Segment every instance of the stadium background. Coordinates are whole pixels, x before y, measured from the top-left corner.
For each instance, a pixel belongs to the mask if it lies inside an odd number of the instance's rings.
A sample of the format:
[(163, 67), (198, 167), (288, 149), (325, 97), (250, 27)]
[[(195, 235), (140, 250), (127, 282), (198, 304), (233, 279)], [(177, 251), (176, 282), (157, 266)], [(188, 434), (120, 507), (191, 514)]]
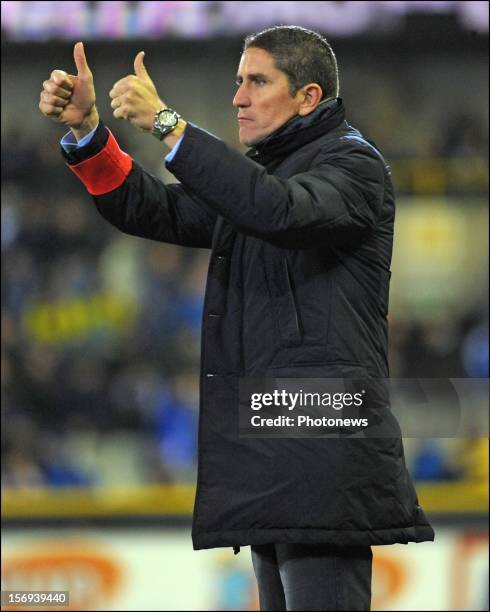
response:
[[(390, 375), (400, 378), (488, 378), (488, 3), (479, 2), (2, 2), (2, 589), (70, 589), (72, 609), (253, 610), (257, 605), (247, 548), (235, 557), (230, 549), (193, 552), (189, 533), (195, 480), (200, 318), (208, 254), (121, 235), (99, 217), (80, 183), (63, 165), (58, 148), (64, 129), (41, 116), (37, 106), (42, 83), (55, 67), (73, 72), (72, 44), (82, 39), (95, 80), (99, 111), (125, 150), (159, 178), (173, 180), (164, 168), (161, 144), (112, 117), (107, 94), (114, 81), (132, 72), (134, 55), (145, 49), (145, 63), (163, 99), (188, 119), (240, 149), (232, 100), (243, 34), (275, 24), (291, 23), (319, 30), (327, 36), (336, 52), (348, 120), (379, 145), (392, 167), (398, 200), (390, 307)], [(477, 430), (472, 437), (405, 439), (407, 461), (422, 502), (436, 529), (436, 543), (375, 548), (374, 610), (488, 610), (488, 436)]]

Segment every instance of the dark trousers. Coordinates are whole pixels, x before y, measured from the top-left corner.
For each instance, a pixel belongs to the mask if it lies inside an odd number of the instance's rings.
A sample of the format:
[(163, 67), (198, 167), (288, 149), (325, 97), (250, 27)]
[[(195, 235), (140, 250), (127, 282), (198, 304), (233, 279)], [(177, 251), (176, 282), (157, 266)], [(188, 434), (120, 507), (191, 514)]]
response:
[(359, 611), (370, 610), (371, 600), (372, 553), (371, 547), (336, 547), (328, 545), (282, 544), (266, 544), (268, 545), (251, 546), (252, 560), (255, 574), (257, 579), (261, 611), (315, 611), (340, 610)]

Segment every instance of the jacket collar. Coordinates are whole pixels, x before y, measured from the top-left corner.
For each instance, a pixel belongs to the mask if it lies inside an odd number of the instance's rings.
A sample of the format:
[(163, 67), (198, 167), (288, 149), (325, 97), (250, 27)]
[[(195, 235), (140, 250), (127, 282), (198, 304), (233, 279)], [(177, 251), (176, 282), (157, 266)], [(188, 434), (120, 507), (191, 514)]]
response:
[(255, 161), (265, 164), (274, 159), (282, 158), (319, 137), (338, 127), (345, 119), (345, 108), (341, 97), (331, 100), (321, 102), (315, 110), (305, 117), (295, 116), (259, 143), (252, 149), (248, 151), (246, 155)]

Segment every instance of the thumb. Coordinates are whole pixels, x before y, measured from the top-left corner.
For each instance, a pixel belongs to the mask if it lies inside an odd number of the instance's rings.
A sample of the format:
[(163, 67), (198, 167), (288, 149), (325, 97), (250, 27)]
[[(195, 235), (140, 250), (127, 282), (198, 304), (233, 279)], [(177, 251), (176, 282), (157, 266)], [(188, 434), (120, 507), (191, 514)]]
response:
[(136, 56), (134, 62), (134, 70), (137, 77), (147, 80), (152, 80), (148, 73), (144, 65), (143, 61), (145, 53), (144, 51), (140, 51)]
[(79, 42), (74, 45), (74, 58), (78, 73), (78, 77), (84, 77), (91, 76), (91, 72), (86, 59), (83, 43)]

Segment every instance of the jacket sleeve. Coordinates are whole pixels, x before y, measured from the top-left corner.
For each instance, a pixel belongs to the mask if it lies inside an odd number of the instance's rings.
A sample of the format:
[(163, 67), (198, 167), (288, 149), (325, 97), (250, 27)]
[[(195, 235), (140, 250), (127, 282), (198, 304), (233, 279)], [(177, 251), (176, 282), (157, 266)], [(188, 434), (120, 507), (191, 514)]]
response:
[(62, 148), (62, 154), (68, 166), (82, 181), (89, 192), (93, 197), (96, 208), (103, 217), (120, 230), (128, 234), (164, 242), (193, 247), (211, 248), (212, 236), (217, 215), (196, 197), (189, 195), (185, 187), (179, 184), (167, 185), (147, 172), (135, 161), (120, 149), (112, 134), (101, 122), (89, 144), (84, 147), (67, 152)]
[(178, 152), (167, 167), (191, 193), (196, 194), (211, 208), (221, 215), (242, 232), (259, 237), (283, 248), (305, 248), (353, 243), (363, 239), (375, 228), (384, 196), (384, 161), (373, 147), (361, 139), (347, 138), (339, 142), (333, 151), (320, 151), (311, 169), (286, 179), (268, 174), (265, 168), (230, 148), (220, 140), (188, 123), (185, 137)]

